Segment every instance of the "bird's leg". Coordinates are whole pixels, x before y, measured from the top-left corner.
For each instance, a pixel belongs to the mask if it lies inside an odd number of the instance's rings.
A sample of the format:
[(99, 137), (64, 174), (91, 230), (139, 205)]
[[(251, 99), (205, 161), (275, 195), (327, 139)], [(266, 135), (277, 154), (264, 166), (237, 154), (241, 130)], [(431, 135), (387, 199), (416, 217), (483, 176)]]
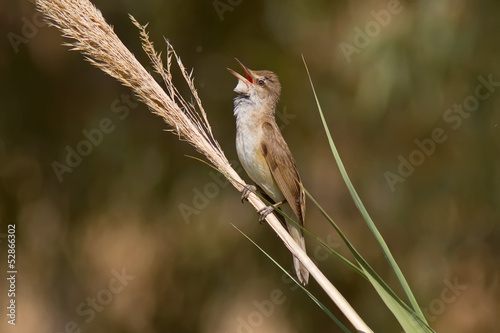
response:
[(246, 185), (242, 191), (241, 201), (243, 204), (244, 200), (248, 200), (250, 193), (254, 193), (257, 191), (257, 187), (253, 185)]
[[(244, 202), (244, 200), (248, 200), (250, 193), (254, 193), (258, 190), (262, 193), (267, 200), (271, 201), (272, 199), (268, 196), (265, 193), (261, 188), (254, 185), (246, 185), (242, 191), (241, 201)], [(266, 217), (270, 214), (278, 207), (287, 201), (286, 200), (285, 198), (284, 200), (269, 206), (267, 206), (259, 210), (258, 213), (260, 214), (259, 221), (259, 222), (263, 223)]]
[(283, 200), (270, 206), (267, 206), (259, 210), (258, 212), (260, 215), (259, 221), (262, 223), (266, 218), (268, 215), (272, 213), (275, 209), (281, 205), (286, 202), (286, 199)]

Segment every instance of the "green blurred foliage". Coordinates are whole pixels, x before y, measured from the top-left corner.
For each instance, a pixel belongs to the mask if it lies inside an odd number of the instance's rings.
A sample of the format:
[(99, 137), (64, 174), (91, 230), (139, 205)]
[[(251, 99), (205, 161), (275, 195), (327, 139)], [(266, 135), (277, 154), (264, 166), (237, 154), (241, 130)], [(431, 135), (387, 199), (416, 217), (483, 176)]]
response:
[[(253, 69), (270, 69), (279, 75), (283, 88), (278, 121), (296, 159), (306, 187), (324, 206), (380, 274), (392, 284), (395, 280), (351, 201), (330, 155), (301, 59), (305, 55), (332, 133), (355, 186), (398, 260), (430, 322), (437, 332), (493, 332), (499, 326), (500, 220), (500, 91), (498, 86), (474, 107), (474, 96), (481, 77), (500, 83), (499, 54), (500, 5), (490, 1), (381, 1), (351, 2), (313, 1), (161, 1), (100, 0), (94, 2), (123, 41), (146, 67), (147, 59), (141, 49), (138, 32), (128, 19), (128, 12), (146, 24), (158, 50), (164, 50), (163, 35), (171, 41), (187, 67), (194, 67), (196, 82), (215, 135), (229, 159), (236, 161), (232, 100), (235, 81), (225, 67), (237, 68), (236, 56)], [(129, 91), (84, 61), (82, 55), (67, 50), (57, 29), (41, 26), (29, 1), (7, 1), (0, 3), (0, 29), (3, 40), (0, 56), (2, 110), (0, 114), (0, 275), (6, 274), (6, 225), (16, 223), (18, 332), (199, 332), (293, 332), (340, 331), (301, 291), (297, 292), (276, 267), (229, 225), (237, 224), (291, 271), (291, 257), (269, 228), (260, 224), (252, 207), (240, 204), (240, 195), (207, 166), (183, 155), (199, 156), (193, 149), (165, 131), (165, 123), (131, 98)], [(309, 239), (309, 253), (375, 332), (398, 332), (398, 325), (368, 284)], [(85, 149), (86, 131), (98, 143), (59, 180), (52, 165), (56, 161), (64, 164), (68, 149)], [(347, 250), (310, 204), (306, 226), (342, 252)], [(5, 320), (7, 282), (0, 278), (1, 332), (12, 330)], [(310, 290), (343, 318), (312, 281)], [(446, 140), (429, 144), (435, 129), (442, 129)], [(418, 165), (397, 175), (402, 158)], [(475, 111), (456, 113), (452, 107), (468, 104)], [(391, 185), (387, 180), (387, 171), (402, 178)], [(427, 154), (420, 148), (415, 141), (427, 143)], [(116, 279), (124, 271), (130, 280)], [(108, 133), (96, 134), (101, 125)]]

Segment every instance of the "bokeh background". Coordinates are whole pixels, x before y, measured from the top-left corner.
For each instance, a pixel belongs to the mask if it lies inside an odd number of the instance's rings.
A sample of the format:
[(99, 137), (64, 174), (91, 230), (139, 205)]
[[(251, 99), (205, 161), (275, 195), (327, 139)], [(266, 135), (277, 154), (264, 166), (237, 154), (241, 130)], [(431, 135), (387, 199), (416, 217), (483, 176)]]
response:
[[(163, 35), (171, 41), (187, 67), (194, 67), (195, 80), (216, 137), (230, 160), (237, 160), (234, 144), (235, 132), (232, 104), (236, 80), (225, 67), (237, 69), (236, 56), (253, 69), (270, 69), (279, 75), (283, 88), (277, 119), (297, 161), (305, 186), (321, 203), (383, 278), (395, 286), (394, 278), (350, 198), (329, 150), (301, 58), (304, 54), (334, 138), (354, 185), (400, 264), (433, 328), (438, 332), (495, 332), (500, 325), (500, 214), (500, 85), (499, 4), (491, 1), (310, 1), (165, 1), (98, 0), (94, 2), (123, 41), (146, 67), (148, 61), (141, 48), (137, 29), (129, 22), (128, 12), (146, 24), (158, 50), (165, 50)], [(192, 147), (167, 132), (163, 121), (134, 100), (128, 90), (83, 60), (80, 54), (68, 51), (59, 32), (42, 24), (30, 1), (2, 1), (0, 5), (1, 69), (0, 156), (0, 284), (1, 332), (341, 332), (305, 294), (293, 287), (280, 270), (230, 225), (234, 223), (291, 271), (291, 256), (270, 229), (258, 223), (256, 212), (209, 167), (185, 155), (198, 156)], [(309, 253), (375, 332), (401, 332), (397, 323), (367, 282), (331, 255), (327, 256), (312, 239), (308, 239)], [(17, 268), (17, 326), (7, 325), (7, 227), (16, 224)], [(65, 164), (68, 149), (77, 149), (104, 121), (106, 129), (89, 154), (57, 176), (54, 162)], [(344, 254), (347, 249), (309, 202), (306, 227)], [(437, 128), (447, 137), (421, 160), (415, 140), (427, 142)], [(420, 164), (393, 183), (387, 181), (388, 172), (397, 175), (400, 162), (411, 157)], [(473, 105), (480, 76), (493, 82), (485, 99)], [(313, 281), (309, 289), (349, 326)], [(474, 111), (446, 111), (467, 103)]]

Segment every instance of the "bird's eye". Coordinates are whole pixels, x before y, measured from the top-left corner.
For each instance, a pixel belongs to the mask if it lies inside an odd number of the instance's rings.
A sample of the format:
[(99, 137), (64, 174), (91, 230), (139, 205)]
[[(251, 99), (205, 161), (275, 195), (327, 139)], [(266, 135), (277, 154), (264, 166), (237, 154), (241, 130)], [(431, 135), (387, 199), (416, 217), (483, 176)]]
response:
[(264, 86), (265, 84), (265, 83), (264, 79), (259, 79), (258, 82), (259, 86)]

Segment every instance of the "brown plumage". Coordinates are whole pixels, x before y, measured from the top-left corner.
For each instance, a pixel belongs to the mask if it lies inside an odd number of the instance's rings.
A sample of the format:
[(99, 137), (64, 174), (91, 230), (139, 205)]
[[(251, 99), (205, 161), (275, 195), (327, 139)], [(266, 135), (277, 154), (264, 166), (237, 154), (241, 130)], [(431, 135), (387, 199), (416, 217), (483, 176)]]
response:
[[(237, 132), (236, 145), (238, 156), (243, 167), (250, 177), (276, 204), (262, 211), (263, 215), (269, 214), (280, 202), (287, 201), (281, 207), (284, 213), (291, 218), (296, 217), (299, 224), (304, 225), (305, 213), (305, 196), (295, 161), (275, 121), (275, 109), (280, 96), (281, 88), (277, 75), (269, 70), (253, 71), (246, 67), (240, 62), (246, 74), (246, 78), (234, 71), (229, 69), (238, 79), (238, 83), (234, 91), (239, 94), (234, 101)], [(291, 235), (304, 251), (306, 250), (302, 229), (291, 220), (286, 219), (287, 227)], [(309, 273), (298, 259), (294, 257), (294, 266), (299, 281), (304, 285), (308, 283)]]

